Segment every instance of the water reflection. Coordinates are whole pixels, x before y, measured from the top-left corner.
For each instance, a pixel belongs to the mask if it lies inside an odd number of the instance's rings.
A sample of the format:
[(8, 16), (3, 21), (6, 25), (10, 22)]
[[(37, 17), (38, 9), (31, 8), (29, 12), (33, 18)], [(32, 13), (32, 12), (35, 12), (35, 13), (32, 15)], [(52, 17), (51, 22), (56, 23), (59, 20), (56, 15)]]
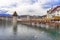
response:
[[(38, 27), (37, 29), (37, 27), (33, 27), (19, 24), (16, 25), (18, 26), (14, 26), (13, 27), (12, 22), (4, 21), (0, 21), (0, 39), (3, 40), (60, 40), (60, 30), (55, 30), (57, 29), (51, 30), (49, 29), (45, 30), (47, 29), (42, 29)], [(47, 26), (45, 25), (42, 26), (45, 27)], [(48, 28), (49, 26), (50, 25), (47, 25)], [(54, 26), (50, 26), (51, 28), (52, 27)]]
[(17, 33), (17, 26), (14, 26), (13, 29), (13, 34), (16, 35)]

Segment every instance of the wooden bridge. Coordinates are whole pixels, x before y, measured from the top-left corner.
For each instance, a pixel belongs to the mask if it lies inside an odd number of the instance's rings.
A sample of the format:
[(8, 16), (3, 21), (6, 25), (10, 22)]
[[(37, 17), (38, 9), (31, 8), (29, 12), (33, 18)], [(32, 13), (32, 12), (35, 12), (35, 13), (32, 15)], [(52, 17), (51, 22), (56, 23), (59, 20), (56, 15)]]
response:
[(27, 24), (32, 25), (40, 26), (38, 25), (43, 24), (44, 24), (53, 26), (57, 28), (59, 28), (60, 24), (59, 20), (58, 22), (54, 22), (50, 20), (38, 19), (32, 19), (28, 20), (18, 20), (18, 22), (25, 24), (29, 25)]

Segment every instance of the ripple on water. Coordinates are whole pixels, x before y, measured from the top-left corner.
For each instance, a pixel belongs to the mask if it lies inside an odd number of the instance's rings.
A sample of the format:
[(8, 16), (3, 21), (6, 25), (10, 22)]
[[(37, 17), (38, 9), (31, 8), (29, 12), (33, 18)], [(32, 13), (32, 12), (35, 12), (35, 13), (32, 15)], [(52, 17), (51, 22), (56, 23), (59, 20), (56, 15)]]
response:
[[(60, 34), (59, 35), (57, 35), (57, 37), (55, 38), (55, 36), (54, 35), (56, 35), (56, 32), (54, 32), (55, 34), (53, 34), (53, 32), (51, 32), (48, 30), (48, 31), (45, 31), (45, 30), (41, 30), (36, 28), (32, 28), (33, 27), (25, 26), (25, 25), (18, 24), (17, 27), (15, 28), (11, 24), (8, 25), (8, 23), (7, 24), (3, 24), (4, 26), (3, 26), (2, 25), (0, 26), (0, 38), (1, 40), (55, 40), (56, 39), (59, 40), (60, 39), (60, 36), (59, 36)], [(49, 32), (48, 31), (49, 31)]]

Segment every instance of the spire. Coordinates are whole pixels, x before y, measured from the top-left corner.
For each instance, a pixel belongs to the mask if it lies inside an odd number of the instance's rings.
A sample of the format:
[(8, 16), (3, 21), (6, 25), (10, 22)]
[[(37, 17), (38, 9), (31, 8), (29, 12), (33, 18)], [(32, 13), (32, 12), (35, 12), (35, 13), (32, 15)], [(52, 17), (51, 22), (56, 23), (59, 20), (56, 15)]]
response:
[(13, 14), (13, 16), (18, 16), (16, 10)]

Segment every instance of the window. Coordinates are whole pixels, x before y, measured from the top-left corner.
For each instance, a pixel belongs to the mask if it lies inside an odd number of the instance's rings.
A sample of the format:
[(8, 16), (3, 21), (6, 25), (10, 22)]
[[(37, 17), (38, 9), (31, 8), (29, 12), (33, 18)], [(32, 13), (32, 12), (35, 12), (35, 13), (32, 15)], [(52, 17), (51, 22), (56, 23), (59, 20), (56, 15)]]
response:
[(60, 15), (58, 14), (57, 14), (58, 16)]
[(56, 14), (52, 14), (52, 17), (56, 16), (54, 15)]

